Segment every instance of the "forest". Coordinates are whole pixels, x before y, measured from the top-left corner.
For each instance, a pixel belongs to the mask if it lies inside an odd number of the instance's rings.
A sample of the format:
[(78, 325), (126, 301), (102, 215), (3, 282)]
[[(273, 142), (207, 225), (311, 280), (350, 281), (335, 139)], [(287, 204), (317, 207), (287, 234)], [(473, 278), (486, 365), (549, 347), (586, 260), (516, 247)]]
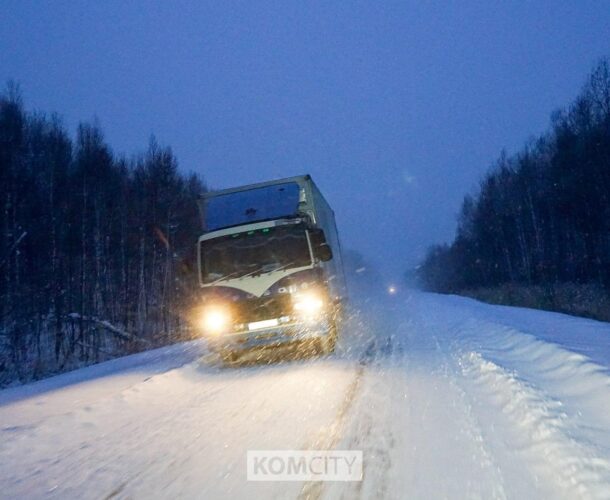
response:
[(113, 153), (97, 123), (81, 123), (72, 138), (58, 116), (26, 112), (18, 86), (11, 83), (0, 97), (0, 386), (34, 379), (189, 337), (188, 312), (196, 295), (195, 242), (201, 227), (196, 201), (206, 186), (197, 175), (185, 175), (179, 172), (176, 159), (170, 148), (160, 146), (152, 138), (145, 153), (128, 158)]
[(426, 289), (438, 292), (469, 295), (494, 302), (552, 309), (610, 320), (610, 301), (608, 297), (610, 286), (610, 62), (606, 58), (600, 61), (588, 76), (580, 93), (567, 108), (553, 112), (549, 131), (528, 141), (522, 149), (512, 156), (503, 152), (481, 182), (477, 192), (464, 198), (459, 216), (455, 239), (451, 244), (436, 245), (429, 249), (425, 259), (417, 271), (419, 282)]

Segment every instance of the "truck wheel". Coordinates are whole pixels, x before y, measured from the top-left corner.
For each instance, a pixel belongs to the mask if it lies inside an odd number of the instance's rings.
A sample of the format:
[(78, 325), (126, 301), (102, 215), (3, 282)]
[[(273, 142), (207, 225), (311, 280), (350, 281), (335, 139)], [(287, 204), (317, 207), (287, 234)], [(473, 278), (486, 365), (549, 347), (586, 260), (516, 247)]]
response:
[(330, 325), (328, 334), (324, 337), (319, 339), (320, 349), (321, 354), (329, 354), (334, 352), (336, 346), (337, 334), (337, 329), (335, 321), (333, 320)]

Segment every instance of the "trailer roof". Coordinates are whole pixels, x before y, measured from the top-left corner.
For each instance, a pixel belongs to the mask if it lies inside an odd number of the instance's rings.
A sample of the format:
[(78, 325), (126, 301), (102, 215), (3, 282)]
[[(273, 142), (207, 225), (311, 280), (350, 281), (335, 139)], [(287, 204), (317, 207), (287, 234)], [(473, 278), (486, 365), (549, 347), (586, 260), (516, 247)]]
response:
[(211, 191), (202, 194), (199, 198), (204, 199), (222, 195), (264, 187), (294, 182), (301, 184), (306, 182), (313, 183), (312, 177), (308, 174), (303, 174), (305, 175), (296, 176), (280, 179), (241, 186), (237, 187)]

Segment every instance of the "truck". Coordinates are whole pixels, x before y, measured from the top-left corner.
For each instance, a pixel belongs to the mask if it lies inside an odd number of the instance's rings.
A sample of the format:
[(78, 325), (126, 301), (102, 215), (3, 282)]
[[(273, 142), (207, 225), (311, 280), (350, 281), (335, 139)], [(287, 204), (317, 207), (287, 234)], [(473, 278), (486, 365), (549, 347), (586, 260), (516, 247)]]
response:
[(309, 174), (205, 193), (201, 196), (200, 207), (203, 223), (203, 233), (198, 239), (198, 271), (202, 297), (197, 315), (199, 327), (211, 347), (227, 364), (236, 361), (246, 352), (289, 346), (299, 349), (327, 354), (334, 351), (340, 323), (347, 299), (347, 293), (339, 238), (334, 213)]

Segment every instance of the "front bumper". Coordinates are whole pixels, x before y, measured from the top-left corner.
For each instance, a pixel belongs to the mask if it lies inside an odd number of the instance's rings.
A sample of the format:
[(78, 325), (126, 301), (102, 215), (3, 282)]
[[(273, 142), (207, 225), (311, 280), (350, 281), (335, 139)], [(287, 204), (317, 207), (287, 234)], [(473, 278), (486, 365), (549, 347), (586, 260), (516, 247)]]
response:
[(220, 334), (216, 336), (207, 338), (209, 344), (213, 351), (229, 350), (234, 352), (239, 351), (244, 351), (255, 348), (266, 347), (279, 346), (306, 341), (311, 339), (322, 338), (330, 334), (330, 321), (326, 318), (319, 320), (288, 323), (272, 327), (249, 331), (237, 332)]

